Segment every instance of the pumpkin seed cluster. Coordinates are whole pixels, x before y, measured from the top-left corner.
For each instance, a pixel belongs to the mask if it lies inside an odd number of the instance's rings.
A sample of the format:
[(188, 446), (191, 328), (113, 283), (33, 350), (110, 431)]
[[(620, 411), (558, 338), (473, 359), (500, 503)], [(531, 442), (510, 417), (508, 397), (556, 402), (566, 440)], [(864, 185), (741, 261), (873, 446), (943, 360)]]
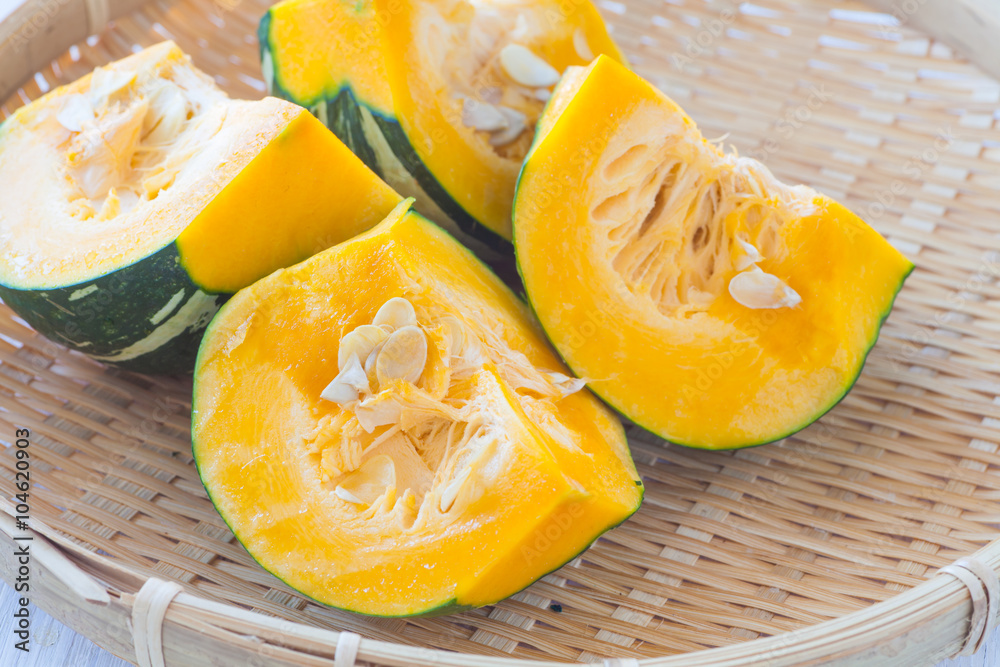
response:
[[(531, 134), (544, 105), (551, 97), (553, 87), (563, 74), (529, 47), (516, 40), (532, 33), (532, 21), (536, 19), (525, 12), (517, 15), (515, 28), (503, 37), (511, 40), (501, 46), (494, 45), (476, 78), (477, 95), (473, 96), (462, 94), (457, 96), (461, 103), (461, 121), (464, 126), (485, 133), (488, 143), (495, 148), (508, 147), (527, 133)], [(573, 45), (579, 56), (588, 61), (594, 57), (584, 30), (577, 28), (573, 36)], [(510, 149), (503, 152), (505, 157), (522, 158), (522, 152)]]
[(422, 325), (410, 300), (393, 296), (379, 308), (370, 324), (359, 325), (341, 338), (338, 350), (338, 375), (321, 391), (321, 398), (339, 405), (344, 411), (322, 423), (318, 431), (336, 434), (326, 439), (319, 433), (322, 467), (336, 497), (357, 507), (396, 514), (407, 528), (413, 525), (426, 498), (434, 498), (428, 506), (445, 515), (474, 501), (488, 485), (484, 470), (508, 436), (493, 414), (490, 396), (479, 395), (470, 385), (492, 357), (506, 362), (498, 372), (508, 387), (520, 397), (524, 410), (547, 423), (565, 447), (574, 448), (573, 438), (545, 417), (551, 402), (583, 389), (585, 380), (534, 367), (527, 359), (498, 340), (484, 340), (456, 316), (448, 313)]

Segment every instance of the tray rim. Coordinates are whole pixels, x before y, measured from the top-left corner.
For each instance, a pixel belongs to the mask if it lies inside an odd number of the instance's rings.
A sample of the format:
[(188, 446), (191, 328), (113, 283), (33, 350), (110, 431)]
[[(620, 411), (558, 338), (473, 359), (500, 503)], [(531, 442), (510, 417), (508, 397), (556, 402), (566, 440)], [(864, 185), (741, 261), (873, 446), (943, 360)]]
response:
[[(975, 609), (970, 589), (955, 576), (941, 570), (930, 579), (887, 600), (855, 612), (794, 631), (727, 646), (657, 658), (613, 659), (583, 664), (593, 667), (737, 667), (741, 666), (784, 667), (819, 664), (840, 666), (872, 664), (905, 667), (930, 665), (942, 659), (964, 654)], [(40, 571), (33, 579), (33, 602), (56, 619), (121, 658), (140, 664), (216, 664), (205, 660), (207, 647), (194, 642), (162, 642), (162, 663), (143, 662), (135, 656), (136, 638), (131, 622), (135, 617), (135, 602), (141, 587), (166, 583), (162, 579), (145, 578), (118, 562), (85, 549), (36, 520), (33, 529), (18, 534), (33, 537), (34, 564)], [(170, 603), (159, 630), (161, 636), (209, 632), (252, 638), (253, 653), (265, 657), (266, 662), (248, 662), (249, 667), (279, 664), (295, 665), (324, 664), (347, 667), (355, 662), (335, 662), (341, 637), (358, 636), (276, 618), (181, 591)], [(372, 665), (446, 667), (557, 667), (568, 663), (495, 657), (416, 647), (360, 637), (356, 659)], [(17, 568), (14, 552), (14, 507), (5, 500), (0, 505), (0, 541), (4, 542), (0, 567), (5, 582), (10, 586)], [(978, 561), (995, 573), (1000, 567), (1000, 538), (965, 558)], [(234, 645), (215, 640), (211, 646), (231, 660)], [(297, 649), (293, 641), (326, 647), (321, 653)], [(98, 638), (84, 631), (87, 627), (101, 625)], [(987, 623), (973, 639), (986, 635), (993, 624)], [(113, 586), (101, 579), (119, 577)], [(315, 663), (310, 658), (327, 659), (331, 663)]]

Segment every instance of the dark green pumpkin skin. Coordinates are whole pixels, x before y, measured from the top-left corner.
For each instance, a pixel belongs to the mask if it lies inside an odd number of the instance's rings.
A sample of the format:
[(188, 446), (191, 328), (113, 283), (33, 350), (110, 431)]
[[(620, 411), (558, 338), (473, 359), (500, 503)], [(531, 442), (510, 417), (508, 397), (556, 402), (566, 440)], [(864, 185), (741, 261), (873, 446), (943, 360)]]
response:
[(149, 374), (187, 373), (192, 371), (202, 335), (213, 315), (230, 295), (205, 293), (193, 282), (181, 263), (176, 244), (171, 244), (132, 264), (78, 284), (41, 289), (20, 289), (0, 283), (0, 296), (6, 304), (37, 331), (53, 341), (115, 366)]
[[(404, 197), (415, 197), (417, 201), (415, 208), (426, 216), (430, 211), (421, 210), (421, 200), (429, 198), (443, 213), (446, 219), (434, 215), (430, 218), (453, 233), (458, 231), (466, 245), (491, 264), (501, 257), (511, 257), (513, 250), (512, 243), (473, 218), (445, 189), (423, 163), (397, 119), (369, 107), (355, 97), (348, 83), (332, 93), (319, 92), (313, 99), (297, 99), (281, 85), (281, 65), (275, 60), (271, 45), (271, 14), (269, 10), (261, 20), (258, 30), (262, 66), (270, 94), (304, 107), (321, 121), (371, 169)], [(411, 186), (395, 177), (380, 160), (374, 142), (387, 145), (395, 158), (424, 192), (409, 192)], [(381, 137), (372, 136), (373, 131), (380, 133)]]

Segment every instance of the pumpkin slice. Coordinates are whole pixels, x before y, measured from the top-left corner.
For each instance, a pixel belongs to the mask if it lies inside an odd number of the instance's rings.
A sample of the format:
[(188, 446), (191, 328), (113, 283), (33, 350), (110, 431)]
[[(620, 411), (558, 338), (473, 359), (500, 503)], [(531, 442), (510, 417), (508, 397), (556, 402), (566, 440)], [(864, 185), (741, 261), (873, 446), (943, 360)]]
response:
[(445, 0), (287, 0), (270, 9), (259, 26), (263, 69), (272, 93), (308, 107), (369, 165), (402, 195), (416, 197), (416, 208), (487, 257), (509, 249), (511, 205), (517, 173), (532, 140), (534, 125), (560, 74), (567, 66), (587, 64), (600, 52), (622, 60), (594, 6), (587, 0), (570, 3)]
[(845, 207), (805, 186), (787, 186), (777, 181), (760, 162), (724, 153), (702, 138), (691, 119), (662, 93), (609, 58), (598, 58), (590, 67), (567, 73), (541, 120), (538, 135), (521, 173), (513, 212), (518, 266), (531, 302), (547, 334), (569, 366), (599, 395), (630, 419), (672, 442), (700, 448), (736, 448), (772, 442), (805, 427), (835, 405), (854, 383), (901, 286), (914, 265)]
[(445, 232), (407, 209), (407, 201), (373, 230), (262, 280), (237, 294), (219, 313), (206, 333), (196, 367), (193, 410), (193, 451), (205, 488), (236, 536), (261, 565), (298, 590), (325, 604), (372, 615), (395, 616), (445, 612), (492, 603), (517, 591), (579, 554), (602, 533), (636, 511), (643, 493), (620, 425), (612, 413), (570, 378), (524, 306), (483, 264)]
[(19, 109), (0, 128), (0, 177), (5, 194), (0, 200), (0, 296), (26, 320), (51, 339), (110, 363), (152, 372), (190, 371), (203, 329), (226, 296), (280, 267), (290, 265), (378, 223), (401, 199), (315, 119), (296, 105), (272, 98), (254, 102), (230, 99), (173, 44), (166, 42), (108, 65)]

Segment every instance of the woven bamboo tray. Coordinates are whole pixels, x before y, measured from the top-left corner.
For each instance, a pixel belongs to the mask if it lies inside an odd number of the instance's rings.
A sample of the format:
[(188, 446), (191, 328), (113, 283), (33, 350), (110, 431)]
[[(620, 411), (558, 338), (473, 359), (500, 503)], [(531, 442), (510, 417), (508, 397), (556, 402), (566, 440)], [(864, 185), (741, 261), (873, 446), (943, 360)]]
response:
[[(819, 423), (782, 443), (736, 452), (699, 452), (662, 444), (636, 430), (629, 435), (647, 490), (642, 510), (571, 563), (500, 605), (435, 619), (372, 619), (322, 607), (283, 585), (251, 560), (210, 505), (191, 460), (189, 437), (190, 379), (143, 377), (104, 367), (43, 339), (0, 305), (0, 440), (13, 446), (15, 427), (31, 430), (32, 602), (120, 657), (143, 664), (192, 665), (351, 665), (482, 665), (586, 663), (625, 665), (922, 665), (956, 654), (993, 616), (977, 579), (938, 571), (968, 555), (986, 566), (985, 581), (1000, 567), (1000, 395), (1000, 224), (1000, 134), (997, 117), (1000, 84), (935, 41), (855, 2), (760, 0), (751, 5), (697, 0), (604, 0), (600, 6), (635, 67), (685, 107), (703, 130), (766, 162), (779, 177), (811, 184), (853, 207), (917, 263), (854, 391)], [(163, 1), (27, 0), (0, 22), (1, 117), (48, 90), (142, 46), (172, 38), (235, 97), (261, 97), (255, 30), (265, 0)], [(0, 450), (0, 509), (12, 515), (17, 447)], [(13, 519), (0, 513), (0, 570), (7, 583), (16, 577)]]

